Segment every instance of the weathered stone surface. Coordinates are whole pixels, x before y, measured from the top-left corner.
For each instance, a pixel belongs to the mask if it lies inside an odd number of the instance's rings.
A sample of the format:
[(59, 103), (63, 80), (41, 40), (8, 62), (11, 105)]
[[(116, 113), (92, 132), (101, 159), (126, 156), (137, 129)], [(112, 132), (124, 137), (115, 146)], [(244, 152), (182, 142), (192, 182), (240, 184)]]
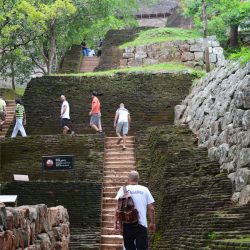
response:
[(213, 47), (213, 54), (214, 54), (218, 55), (219, 53), (219, 55), (222, 54), (223, 54), (223, 48), (219, 47), (215, 47), (214, 49)]
[(195, 86), (189, 96), (184, 101), (185, 104), (179, 113), (176, 113), (176, 124), (188, 124), (190, 128), (198, 137), (199, 146), (208, 148), (208, 154), (210, 158), (218, 161), (221, 165), (220, 170), (228, 173), (236, 192), (241, 192), (245, 186), (249, 184), (248, 179), (250, 163), (250, 94), (249, 90), (250, 86), (249, 68), (250, 62), (243, 69), (238, 63), (228, 62), (224, 65), (221, 65)]
[[(189, 66), (198, 69), (204, 69), (205, 62), (204, 61), (204, 48), (209, 44), (210, 62), (212, 70), (216, 65), (223, 65), (224, 61), (223, 49), (218, 45), (219, 43), (210, 36), (206, 42), (203, 38), (198, 39), (194, 39), (189, 41), (177, 41), (163, 42), (149, 45), (145, 46), (139, 46), (132, 48), (130, 47), (125, 49), (123, 55), (122, 59), (120, 59), (120, 67), (124, 67), (124, 63), (128, 66), (140, 66), (146, 64), (155, 64), (161, 62), (175, 61), (182, 62), (189, 62)], [(135, 62), (136, 59), (140, 60), (135, 63)]]
[[(6, 207), (7, 215), (4, 220), (0, 225), (3, 229), (3, 232), (0, 232), (0, 250), (13, 250), (17, 249), (38, 250), (51, 250), (56, 249), (55, 246), (57, 244), (62, 247), (57, 249), (69, 249), (69, 240), (70, 236), (69, 225), (69, 219), (67, 211), (64, 207), (60, 206), (53, 208), (49, 208), (50, 214), (49, 213), (50, 218), (48, 219), (47, 207), (44, 205), (38, 205), (34, 206), (24, 206), (12, 208), (10, 207)], [(46, 231), (46, 225), (45, 225), (48, 220), (51, 222), (50, 231)], [(2, 225), (7, 225), (7, 230)], [(39, 233), (40, 231), (44, 231), (43, 233)], [(14, 221), (17, 220), (18, 224)]]
[(240, 205), (244, 205), (248, 203), (250, 200), (250, 185), (246, 185), (243, 189), (239, 194), (239, 201), (238, 201)]
[(4, 203), (0, 203), (0, 232), (2, 232), (5, 228), (6, 230), (7, 225), (6, 220), (7, 220), (7, 216), (6, 209)]
[(196, 45), (191, 45), (190, 47), (190, 51), (193, 52), (202, 52), (203, 50), (202, 44), (194, 44)]
[(197, 60), (203, 60), (204, 54), (203, 52), (195, 52), (194, 55), (195, 60), (199, 61)]
[(181, 57), (181, 60), (184, 62), (188, 61), (192, 61), (194, 58), (194, 53), (188, 52), (184, 52)]
[(125, 58), (126, 59), (135, 57), (135, 54), (133, 53), (125, 52), (127, 53), (123, 53), (123, 58)]

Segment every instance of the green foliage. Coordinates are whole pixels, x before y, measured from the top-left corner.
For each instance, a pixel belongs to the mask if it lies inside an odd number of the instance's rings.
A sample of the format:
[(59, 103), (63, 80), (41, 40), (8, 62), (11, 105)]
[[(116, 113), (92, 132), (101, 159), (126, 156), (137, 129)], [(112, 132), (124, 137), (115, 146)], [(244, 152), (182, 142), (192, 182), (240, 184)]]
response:
[(15, 90), (15, 91), (11, 89), (4, 89), (0, 88), (0, 97), (1, 95), (4, 99), (9, 100), (13, 100), (17, 97), (22, 97), (24, 94), (25, 88), (19, 87), (18, 86)]
[(119, 73), (150, 73), (154, 72), (155, 73), (160, 72), (158, 73), (165, 72), (171, 72), (176, 73), (184, 71), (188, 71), (191, 75), (192, 74), (194, 78), (199, 78), (204, 76), (205, 72), (200, 70), (196, 70), (180, 63), (172, 62), (168, 63), (164, 63), (151, 65), (147, 65), (139, 67), (132, 67), (115, 70), (111, 70), (94, 72), (87, 73), (71, 74), (56, 74), (58, 75), (83, 76), (94, 76), (113, 75)]
[(244, 66), (246, 63), (250, 62), (250, 48), (246, 47), (242, 47), (239, 51), (236, 51), (229, 56), (229, 58), (235, 61), (236, 61), (240, 60), (240, 64)]
[(116, 29), (137, 25), (132, 15), (137, 9), (138, 5), (136, 0), (90, 0), (86, 1), (80, 0), (7, 0), (9, 1), (0, 0), (0, 74), (7, 77), (10, 76), (21, 82), (35, 70), (44, 74), (49, 74), (57, 69), (60, 62), (63, 57), (72, 44), (79, 44), (84, 40), (89, 41), (90, 46), (94, 38), (102, 38), (109, 29)]
[[(249, 26), (250, 17), (249, 12), (250, 14), (250, 0), (243, 1), (237, 0), (205, 0), (207, 7), (208, 24), (208, 28), (209, 34), (216, 34), (220, 41), (225, 43), (228, 39), (229, 28), (234, 25), (240, 26), (244, 28)], [(200, 29), (202, 26), (202, 0), (182, 0), (182, 4), (184, 9), (185, 16), (193, 17), (195, 23), (197, 28)]]
[(187, 29), (175, 28), (153, 28), (155, 29), (150, 29), (145, 31), (141, 31), (138, 35), (134, 41), (128, 42), (120, 46), (121, 49), (132, 46), (134, 46), (157, 43), (168, 41), (181, 40), (187, 40), (202, 37), (201, 33), (196, 30)]
[(218, 237), (217, 233), (212, 231), (213, 232), (209, 232), (207, 236), (207, 239), (212, 240), (216, 240)]
[(154, 234), (153, 241), (153, 250), (157, 250), (158, 249), (157, 244), (157, 243), (161, 240), (163, 233), (162, 231), (158, 231)]

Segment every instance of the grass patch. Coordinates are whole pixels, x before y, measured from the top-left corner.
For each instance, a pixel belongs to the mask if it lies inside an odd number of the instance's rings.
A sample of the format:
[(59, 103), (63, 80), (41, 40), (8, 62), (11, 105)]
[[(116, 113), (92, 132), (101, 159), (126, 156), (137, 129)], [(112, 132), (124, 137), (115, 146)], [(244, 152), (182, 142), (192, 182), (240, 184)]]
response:
[(202, 36), (202, 35), (199, 31), (190, 29), (172, 28), (153, 28), (155, 29), (151, 29), (144, 31), (139, 32), (137, 37), (134, 41), (128, 42), (125, 43), (119, 46), (120, 49), (125, 49), (123, 48), (141, 45), (145, 45), (169, 41), (182, 40), (180, 41), (194, 39), (203, 37)]
[(248, 236), (249, 237), (244, 237), (236, 239), (226, 239), (220, 240), (224, 242), (228, 242), (243, 243), (250, 242), (250, 237)]
[(18, 97), (22, 97), (24, 95), (25, 89), (25, 88), (20, 87), (16, 87), (16, 90), (14, 91), (11, 89), (6, 89), (0, 88), (0, 97), (1, 95), (4, 99), (9, 100), (13, 100)]
[(205, 72), (201, 70), (196, 70), (180, 63), (172, 62), (170, 63), (164, 63), (151, 65), (147, 65), (138, 67), (130, 67), (121, 69), (102, 71), (85, 73), (71, 74), (53, 74), (56, 76), (111, 76), (121, 72), (122, 73), (155, 73), (170, 72), (179, 73), (177, 72), (187, 71), (195, 77), (199, 78), (204, 76)]

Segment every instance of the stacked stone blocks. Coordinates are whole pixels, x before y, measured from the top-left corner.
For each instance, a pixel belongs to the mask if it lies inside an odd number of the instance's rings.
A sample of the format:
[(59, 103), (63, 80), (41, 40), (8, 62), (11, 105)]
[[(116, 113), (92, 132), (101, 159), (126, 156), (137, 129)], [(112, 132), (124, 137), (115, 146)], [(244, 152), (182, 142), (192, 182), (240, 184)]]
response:
[(31, 206), (24, 206), (12, 208), (13, 207), (7, 207), (2, 203), (0, 203), (0, 250), (7, 250), (21, 249), (28, 250), (50, 250), (54, 249), (63, 250), (68, 250), (69, 248), (70, 237), (69, 220), (67, 209), (61, 206), (47, 208), (47, 206), (42, 204)]
[(205, 48), (208, 47), (209, 49), (209, 57), (210, 63), (213, 68), (219, 64), (224, 61), (223, 49), (215, 37), (211, 36), (206, 40), (202, 38), (183, 41), (176, 41), (164, 42), (147, 45), (128, 47), (124, 49), (122, 58), (120, 61), (120, 67), (133, 67), (138, 66), (155, 64), (169, 62), (174, 61), (183, 63), (188, 66), (198, 69), (205, 69), (205, 60), (204, 56)]

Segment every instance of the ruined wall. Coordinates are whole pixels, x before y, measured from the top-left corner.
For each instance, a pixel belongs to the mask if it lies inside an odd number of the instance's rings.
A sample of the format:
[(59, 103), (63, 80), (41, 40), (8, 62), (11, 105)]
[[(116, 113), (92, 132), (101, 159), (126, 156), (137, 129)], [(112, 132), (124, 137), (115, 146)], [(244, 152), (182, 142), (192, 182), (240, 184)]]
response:
[[(101, 232), (101, 203), (104, 142), (103, 136), (93, 135), (78, 135), (72, 136), (55, 135), (53, 136), (33, 136), (25, 138), (5, 139), (1, 141), (1, 159), (0, 172), (1, 194), (18, 195), (18, 205), (33, 205), (43, 203), (49, 206), (56, 206), (61, 205), (68, 209), (71, 233), (70, 249), (97, 249), (100, 242)], [(67, 154), (74, 155), (74, 169), (70, 171), (52, 172), (45, 172), (41, 170), (42, 159), (41, 157), (47, 155), (59, 155), (63, 155)], [(13, 174), (29, 174), (30, 182), (11, 181)]]
[(188, 124), (191, 129), (197, 136), (199, 146), (207, 148), (210, 157), (219, 161), (221, 171), (226, 171), (234, 186), (234, 192), (233, 201), (239, 201), (241, 205), (247, 203), (250, 199), (250, 184), (249, 180), (250, 172), (249, 168), (250, 166), (250, 62), (245, 66), (240, 66), (239, 63), (232, 63), (228, 62), (210, 73), (209, 75), (192, 87), (192, 91), (182, 103), (176, 107), (176, 124)]
[(70, 105), (72, 124), (70, 127), (77, 133), (93, 133), (89, 126), (89, 111), (91, 108), (91, 92), (95, 90), (104, 95), (100, 97), (101, 104), (103, 131), (109, 134), (114, 134), (113, 123), (115, 112), (122, 101), (131, 113), (132, 120), (131, 129), (131, 133), (147, 126), (162, 124), (169, 124), (173, 122), (174, 114), (173, 109), (188, 92), (193, 80), (193, 76), (188, 73), (178, 73), (147, 74), (143, 73), (127, 74), (122, 73), (111, 76), (85, 77), (55, 76), (33, 79), (27, 87), (24, 97), (24, 103), (27, 115), (27, 135), (48, 134), (57, 134), (62, 133), (60, 122), (60, 105), (59, 96), (63, 93), (67, 96)]
[[(205, 69), (205, 61), (204, 57), (205, 43), (203, 38), (199, 39), (195, 39), (184, 41), (176, 41), (157, 43), (148, 45), (144, 45), (126, 48), (123, 52), (122, 58), (120, 62), (121, 67), (128, 67), (138, 66), (168, 62), (174, 61), (181, 62), (188, 66), (198, 69)], [(209, 47), (209, 56), (211, 67), (214, 67), (218, 65), (224, 60), (223, 49), (215, 37), (209, 37), (207, 42)]]
[(7, 250), (21, 249), (28, 250), (55, 250), (53, 249), (69, 250), (69, 245), (70, 233), (69, 226), (69, 219), (67, 211), (64, 207), (60, 206), (48, 208), (44, 205), (25, 206), (17, 207), (7, 207), (2, 203), (0, 203), (0, 250)]
[(150, 245), (149, 249), (161, 250), (172, 249), (192, 249), (196, 250), (201, 249), (231, 249), (233, 250), (250, 249), (250, 243), (248, 231), (245, 230), (250, 221), (250, 213), (249, 215), (250, 204), (243, 206), (234, 205), (230, 199), (232, 192), (232, 185), (225, 173), (219, 173), (219, 165), (216, 161), (212, 161), (208, 158), (206, 149), (198, 148), (195, 143), (196, 138), (188, 128), (171, 126), (152, 127), (142, 133), (137, 135), (136, 142), (136, 165), (141, 177), (141, 182), (148, 186), (155, 199), (157, 231), (155, 234), (150, 236)]
[[(93, 135), (77, 135), (73, 137), (60, 135), (55, 135), (53, 136), (34, 136), (26, 138), (16, 138), (15, 140), (8, 138), (1, 141), (0, 176), (0, 181), (4, 182), (7, 181), (11, 181), (13, 174), (25, 174), (29, 175), (30, 180), (35, 181), (63, 180), (68, 181), (74, 180), (77, 181), (86, 181), (101, 182), (102, 178), (102, 174), (104, 147), (104, 138)], [(42, 170), (42, 156), (48, 156), (50, 155), (74, 155), (74, 169), (70, 171), (48, 172)]]

